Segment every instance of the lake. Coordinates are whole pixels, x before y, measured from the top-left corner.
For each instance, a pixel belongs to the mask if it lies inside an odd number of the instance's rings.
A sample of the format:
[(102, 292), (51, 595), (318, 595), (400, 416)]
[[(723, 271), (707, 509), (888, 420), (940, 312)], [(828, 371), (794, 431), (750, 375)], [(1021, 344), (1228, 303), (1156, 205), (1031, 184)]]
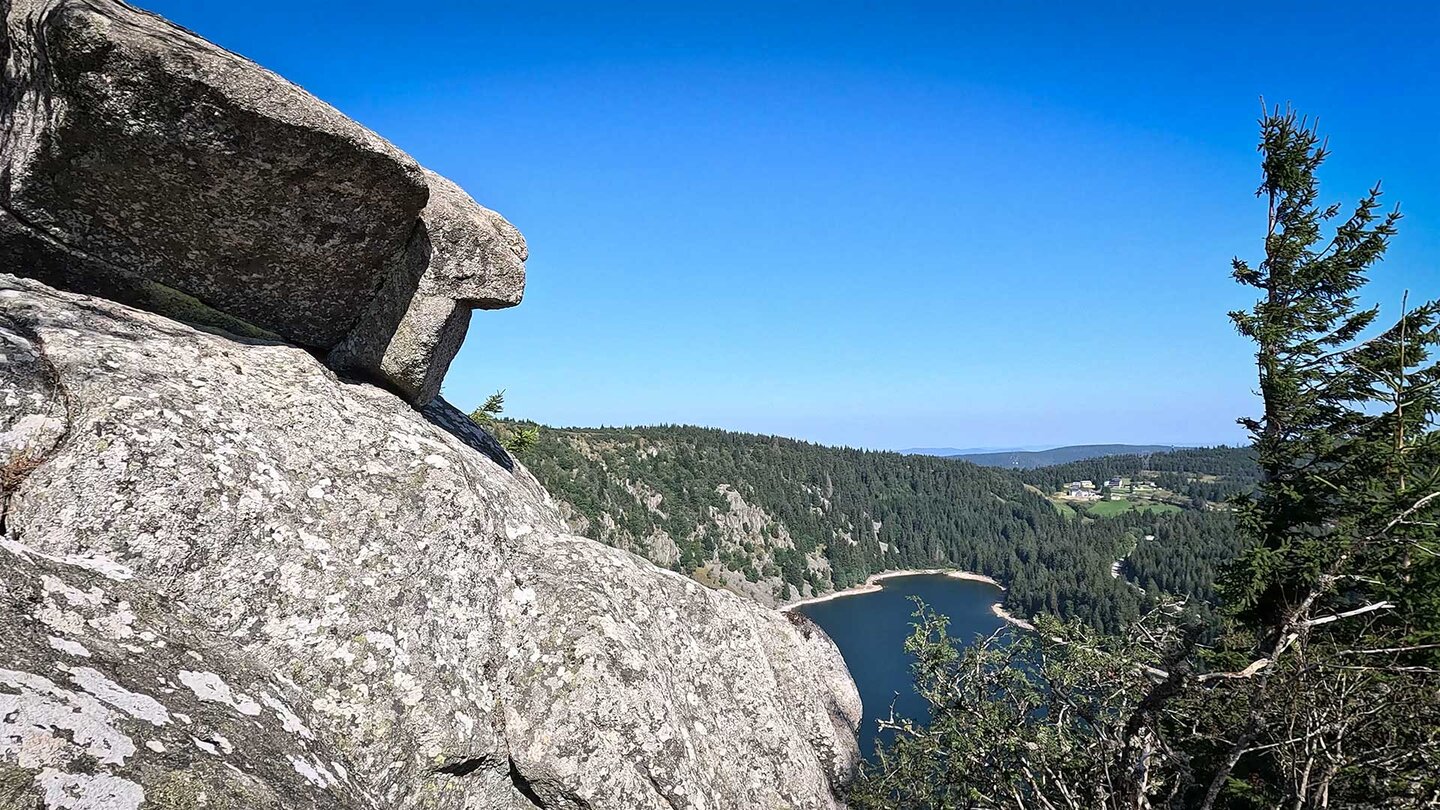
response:
[(994, 585), (937, 574), (917, 574), (880, 579), (881, 590), (803, 605), (794, 608), (819, 624), (836, 643), (856, 683), (863, 703), (863, 716), (859, 737), (861, 754), (869, 758), (873, 753), (877, 732), (876, 719), (887, 716), (893, 699), (897, 715), (922, 720), (928, 719), (924, 703), (914, 691), (909, 667), (912, 659), (902, 648), (912, 629), (914, 607), (911, 596), (918, 596), (937, 612), (949, 616), (951, 636), (969, 642), (979, 635), (989, 635), (1005, 623), (991, 612), (991, 606), (1003, 598), (1003, 591)]

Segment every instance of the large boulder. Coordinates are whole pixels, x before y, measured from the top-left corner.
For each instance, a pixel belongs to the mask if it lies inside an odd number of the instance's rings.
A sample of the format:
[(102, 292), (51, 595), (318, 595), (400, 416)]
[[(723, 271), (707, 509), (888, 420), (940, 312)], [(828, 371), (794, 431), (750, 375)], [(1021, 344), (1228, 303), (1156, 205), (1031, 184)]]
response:
[[(258, 781), (257, 792), (284, 790), (285, 769), (256, 770), (257, 757), (341, 763), (354, 796), (395, 808), (831, 808), (857, 757), (858, 697), (835, 647), (818, 629), (724, 592), (710, 590), (622, 551), (567, 534), (552, 502), (527, 471), (441, 399), (419, 412), (382, 389), (343, 382), (307, 352), (284, 344), (201, 330), (121, 305), (0, 275), (0, 445), (9, 456), (1, 475), (4, 536), (21, 554), (133, 576), (118, 593), (145, 594), (180, 611), (192, 646), (229, 690), (284, 699), (315, 737), (315, 747), (270, 738), (271, 716), (241, 746), (224, 725), (216, 727), (235, 747), (214, 756)], [(30, 643), (0, 646), (0, 666), (21, 673), (29, 691), (74, 703), (34, 677), (78, 696), (73, 660)], [(178, 676), (127, 669), (120, 650), (106, 647), (106, 667), (90, 665), (127, 691), (150, 696), (172, 712)], [(43, 793), (48, 778), (80, 772), (60, 761), (22, 759), (6, 748), (0, 731), (0, 782)], [(125, 775), (118, 764), (106, 772), (143, 787), (156, 782)], [(142, 755), (146, 768), (188, 767)], [(283, 694), (258, 675), (264, 671), (295, 692)], [(59, 644), (100, 642), (61, 634)], [(345, 802), (351, 794), (331, 792), (324, 801)], [(135, 725), (116, 727), (137, 740)]]
[(473, 309), (497, 309), (519, 305), (524, 292), (527, 245), (518, 230), (498, 214), (481, 206), (452, 181), (426, 170), (431, 196), (406, 246), (400, 272), (392, 274), (348, 337), (329, 357), (333, 368), (379, 375), (381, 381), (414, 402), (427, 403), (437, 396), (450, 362), (462, 345)]
[(324, 353), (349, 343), (336, 357), (350, 372), (383, 382), (419, 406), (429, 402), (463, 338), (470, 310), (518, 304), (524, 281), (524, 243), (512, 226), (375, 134), (283, 78), (154, 15), (115, 0), (0, 0), (0, 270), (32, 275), (54, 286), (111, 298), (193, 322), (282, 339)]
[(158, 17), (114, 0), (0, 0), (5, 15), (6, 87), (1, 96), (0, 197), (10, 218), (61, 245), (175, 289), (303, 345), (328, 349), (342, 338), (382, 281), (427, 199), (427, 185), (417, 164), (390, 144), (287, 81)]

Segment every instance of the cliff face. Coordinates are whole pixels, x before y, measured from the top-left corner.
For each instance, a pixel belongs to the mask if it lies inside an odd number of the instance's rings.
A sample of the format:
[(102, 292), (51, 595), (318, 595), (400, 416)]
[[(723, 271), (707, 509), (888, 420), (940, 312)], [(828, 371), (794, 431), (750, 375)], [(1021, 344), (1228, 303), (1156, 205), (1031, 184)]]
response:
[[(472, 310), (519, 302), (525, 243), (508, 223), (294, 86), (155, 17), (111, 1), (0, 0), (6, 70), (0, 118), (0, 632), (0, 808), (286, 807), (385, 808), (829, 808), (855, 762), (859, 699), (835, 647), (818, 629), (569, 532), (550, 498), (522, 466), (434, 392)], [(330, 228), (354, 186), (397, 195)], [(313, 184), (276, 191), (314, 160)], [(351, 160), (348, 181), (323, 162)], [(261, 227), (294, 216), (294, 229)], [(207, 194), (204, 173), (223, 173)], [(323, 285), (330, 267), (345, 284)]]

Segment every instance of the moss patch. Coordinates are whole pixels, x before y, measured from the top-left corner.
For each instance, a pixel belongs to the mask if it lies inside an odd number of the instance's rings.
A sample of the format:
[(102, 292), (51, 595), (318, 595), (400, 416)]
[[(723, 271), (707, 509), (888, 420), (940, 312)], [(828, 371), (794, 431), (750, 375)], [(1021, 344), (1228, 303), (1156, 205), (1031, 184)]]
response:
[(143, 308), (180, 321), (221, 330), (243, 337), (280, 342), (285, 342), (281, 336), (214, 308), (194, 297), (154, 281), (139, 279), (137, 285), (138, 305)]
[(35, 773), (7, 763), (0, 763), (0, 810), (33, 810), (41, 806), (41, 796), (34, 783)]
[(162, 770), (148, 767), (145, 777), (146, 793), (144, 807), (148, 810), (195, 810), (202, 807), (223, 808), (251, 808), (255, 810), (281, 810), (282, 806), (277, 797), (257, 780), (238, 775), (231, 771), (206, 763), (187, 770)]

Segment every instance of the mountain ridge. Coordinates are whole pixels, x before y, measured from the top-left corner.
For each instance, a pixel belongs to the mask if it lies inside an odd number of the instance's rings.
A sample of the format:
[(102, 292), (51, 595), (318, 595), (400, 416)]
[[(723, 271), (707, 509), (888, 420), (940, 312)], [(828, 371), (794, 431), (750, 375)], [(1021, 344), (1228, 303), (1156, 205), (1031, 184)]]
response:
[(1039, 450), (1002, 450), (983, 452), (962, 452), (940, 454), (944, 457), (968, 461), (980, 466), (1016, 469), (1032, 469), (1115, 455), (1141, 455), (1183, 449), (1181, 445), (1088, 444), (1084, 445), (1068, 445)]

